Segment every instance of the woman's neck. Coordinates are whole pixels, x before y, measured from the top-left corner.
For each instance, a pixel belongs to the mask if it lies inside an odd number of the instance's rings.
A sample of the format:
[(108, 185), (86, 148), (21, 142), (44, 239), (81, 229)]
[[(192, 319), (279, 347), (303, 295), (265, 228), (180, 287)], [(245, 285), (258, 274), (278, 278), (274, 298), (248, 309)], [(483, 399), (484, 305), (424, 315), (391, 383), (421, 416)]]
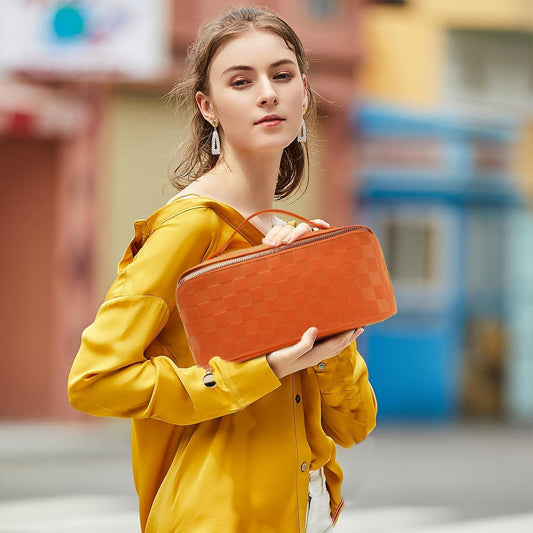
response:
[[(242, 216), (246, 217), (260, 210), (272, 208), (281, 159), (282, 151), (274, 152), (265, 152), (258, 154), (240, 154), (236, 155), (227, 149), (212, 170), (197, 179), (182, 190), (178, 197), (191, 193), (219, 200), (235, 208)], [(274, 224), (272, 215), (268, 213), (254, 218), (251, 222), (265, 234), (269, 231)]]
[(259, 210), (271, 208), (274, 200), (275, 190), (279, 173), (282, 151), (272, 151), (260, 153), (235, 153), (228, 149), (212, 171), (213, 175), (217, 176), (219, 184), (229, 203), (239, 208), (240, 212), (252, 213)]

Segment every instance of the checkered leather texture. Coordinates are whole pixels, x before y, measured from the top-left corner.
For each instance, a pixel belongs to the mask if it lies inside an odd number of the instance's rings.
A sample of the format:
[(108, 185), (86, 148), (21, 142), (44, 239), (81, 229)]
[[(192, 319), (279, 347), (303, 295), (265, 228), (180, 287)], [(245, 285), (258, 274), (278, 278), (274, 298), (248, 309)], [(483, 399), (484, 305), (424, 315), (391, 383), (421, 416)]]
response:
[[(354, 226), (313, 232), (291, 244), (275, 248), (261, 245), (223, 255), (207, 263), (223, 265), (186, 280), (188, 274), (203, 267), (207, 262), (184, 273), (177, 287), (176, 300), (192, 353), (198, 365), (207, 367), (210, 359), (215, 356), (234, 361), (243, 361), (297, 343), (306, 329), (315, 325), (318, 329), (320, 338), (381, 321), (396, 313), (396, 305), (392, 285), (378, 240), (370, 229), (363, 226)], [(228, 257), (246, 257), (263, 250), (269, 250), (268, 255), (232, 264), (224, 264)], [(339, 229), (347, 230), (339, 234)]]

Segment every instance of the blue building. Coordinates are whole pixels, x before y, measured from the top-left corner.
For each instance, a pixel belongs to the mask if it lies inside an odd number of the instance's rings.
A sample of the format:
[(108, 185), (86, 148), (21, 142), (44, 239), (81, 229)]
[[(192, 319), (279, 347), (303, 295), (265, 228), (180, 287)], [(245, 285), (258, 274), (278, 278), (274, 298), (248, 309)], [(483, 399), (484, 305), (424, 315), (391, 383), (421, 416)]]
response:
[(398, 314), (385, 322), (369, 327), (361, 341), (378, 399), (380, 419), (452, 419), (461, 414), (496, 417), (504, 415), (509, 347), (508, 285), (509, 255), (506, 250), (512, 217), (521, 203), (509, 172), (510, 152), (515, 135), (515, 126), (509, 121), (453, 115), (446, 113), (424, 114), (367, 103), (353, 110), (352, 118), (356, 148), (360, 156), (354, 193), (355, 221), (366, 223), (374, 229), (382, 245), (396, 293)]

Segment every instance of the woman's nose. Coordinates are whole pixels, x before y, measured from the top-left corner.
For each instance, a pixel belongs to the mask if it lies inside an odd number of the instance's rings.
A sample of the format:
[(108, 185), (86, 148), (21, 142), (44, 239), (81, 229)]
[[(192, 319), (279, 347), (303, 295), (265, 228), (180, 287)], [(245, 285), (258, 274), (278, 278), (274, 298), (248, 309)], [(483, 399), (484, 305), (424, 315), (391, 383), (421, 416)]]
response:
[(258, 102), (261, 105), (274, 104), (278, 104), (278, 97), (271, 83), (267, 82), (261, 84), (261, 90), (259, 95)]

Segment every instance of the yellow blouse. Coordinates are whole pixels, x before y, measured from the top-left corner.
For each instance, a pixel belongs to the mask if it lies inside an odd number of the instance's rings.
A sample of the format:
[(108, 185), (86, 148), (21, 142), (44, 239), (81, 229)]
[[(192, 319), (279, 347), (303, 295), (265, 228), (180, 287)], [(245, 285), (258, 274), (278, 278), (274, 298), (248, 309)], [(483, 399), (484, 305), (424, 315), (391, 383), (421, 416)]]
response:
[[(341, 494), (342, 472), (335, 459), (336, 443), (346, 448), (364, 439), (375, 426), (376, 402), (364, 361), (353, 343), (333, 359), (278, 380), (263, 356), (243, 363), (226, 362), (215, 356), (210, 362), (217, 385), (211, 388), (203, 385), (204, 369), (195, 366), (175, 303), (175, 287), (180, 274), (220, 248), (244, 217), (231, 206), (208, 198), (188, 196), (177, 199), (153, 213), (148, 219), (135, 222), (135, 235), (119, 263), (118, 274), (92, 324), (85, 329), (68, 380), (68, 395), (73, 407), (92, 415), (132, 418), (132, 467), (140, 505), (140, 518), (142, 533), (257, 533), (304, 532), (308, 494), (309, 470), (324, 467), (330, 496), (332, 517), (335, 521), (343, 504)], [(248, 221), (227, 250), (260, 244), (263, 234)]]

